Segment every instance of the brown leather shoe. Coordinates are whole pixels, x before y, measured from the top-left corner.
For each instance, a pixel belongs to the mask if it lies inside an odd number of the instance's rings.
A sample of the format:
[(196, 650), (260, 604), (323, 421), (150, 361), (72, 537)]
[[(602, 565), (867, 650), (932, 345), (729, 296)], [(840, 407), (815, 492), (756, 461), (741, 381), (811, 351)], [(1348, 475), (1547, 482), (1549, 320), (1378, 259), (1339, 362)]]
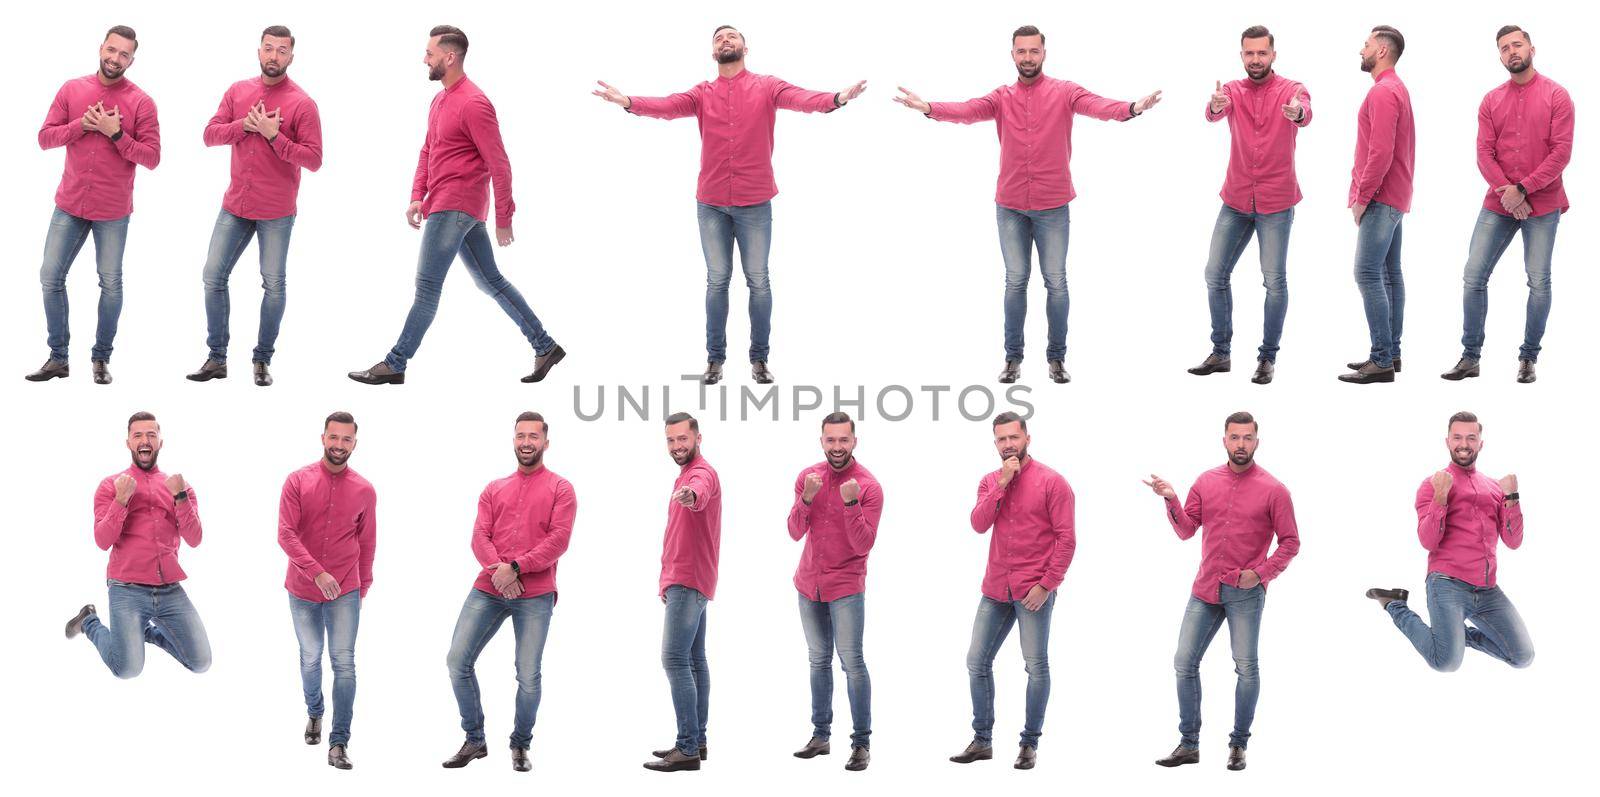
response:
[(329, 765), (341, 770), (349, 770), (353, 768), (353, 764), (347, 754), (345, 745), (334, 745), (329, 748), (327, 759)]
[(560, 345), (556, 345), (544, 354), (536, 356), (533, 371), (519, 380), (523, 383), (534, 383), (542, 381), (551, 369), (564, 358), (566, 353)]
[(1003, 369), (999, 374), (998, 381), (1003, 384), (1008, 384), (1015, 383), (1020, 377), (1020, 361), (1014, 360), (1007, 360)]
[(867, 769), (870, 763), (870, 755), (869, 748), (864, 745), (854, 745), (852, 749), (850, 757), (844, 768), (848, 771), (863, 771)]
[(1171, 754), (1155, 761), (1157, 765), (1170, 768), (1188, 764), (1198, 764), (1200, 759), (1198, 748), (1186, 748), (1181, 745), (1173, 750)]
[(705, 385), (713, 385), (718, 383), (722, 380), (723, 372), (722, 364), (719, 360), (718, 362), (708, 362), (701, 379), (701, 383)]
[[(657, 758), (664, 758), (670, 754), (675, 748), (670, 747), (662, 750), (652, 751), (652, 755)], [(708, 749), (706, 745), (701, 745), (698, 749), (698, 757), (703, 762), (708, 760)]]
[(511, 750), (512, 766), (513, 770), (517, 772), (526, 772), (531, 771), (531, 762), (526, 748), (514, 748)]
[(644, 768), (660, 772), (695, 771), (700, 770), (701, 760), (698, 756), (689, 756), (674, 748), (665, 756), (643, 763)]
[(1338, 379), (1343, 382), (1355, 384), (1390, 383), (1395, 381), (1396, 370), (1392, 367), (1384, 368), (1370, 361), (1361, 365), (1361, 367), (1349, 373), (1339, 375)]
[(1251, 380), (1254, 384), (1268, 384), (1272, 382), (1275, 374), (1275, 365), (1273, 361), (1266, 359), (1260, 359)]
[(1037, 758), (1037, 750), (1035, 746), (1029, 745), (1020, 745), (1018, 757), (1014, 763), (1014, 768), (1020, 770), (1030, 770), (1034, 768)]
[(321, 717), (309, 717), (303, 734), (304, 742), (308, 745), (315, 745), (320, 744), (321, 738)]
[(256, 361), (253, 364), (253, 379), (256, 386), (266, 387), (272, 385), (274, 380), (270, 373), (268, 364), (264, 362)]
[(66, 638), (71, 639), (81, 634), (84, 621), (89, 617), (95, 615), (95, 607), (91, 604), (86, 604), (80, 610), (66, 625), (65, 630)]
[(67, 378), (70, 374), (68, 361), (64, 360), (47, 359), (44, 365), (34, 372), (25, 376), (26, 381), (41, 382), (56, 378)]
[(775, 381), (775, 377), (769, 369), (765, 361), (754, 361), (752, 364), (752, 378), (758, 384), (770, 384)]
[(1064, 367), (1064, 362), (1060, 360), (1052, 360), (1048, 362), (1048, 368), (1049, 378), (1054, 382), (1058, 384), (1064, 384), (1071, 382), (1071, 377)]
[(94, 383), (102, 385), (110, 384), (113, 380), (108, 367), (108, 362), (103, 360), (94, 360), (92, 363), (92, 375)]
[(208, 358), (199, 369), (185, 376), (189, 381), (202, 382), (214, 379), (225, 379), (227, 375), (227, 365), (225, 361)]
[(473, 760), (487, 757), (486, 744), (481, 743), (465, 742), (457, 753), (442, 763), (443, 768), (463, 768)]
[(1480, 366), (1478, 360), (1462, 357), (1453, 368), (1441, 374), (1442, 379), (1450, 381), (1458, 381), (1468, 378), (1474, 378), (1480, 376)]
[[(1347, 367), (1353, 371), (1358, 370), (1362, 367), (1372, 362), (1370, 358), (1362, 361), (1347, 363)], [(1400, 357), (1395, 357), (1392, 362), (1395, 372), (1398, 373), (1402, 370), (1402, 361)]]
[(1246, 753), (1245, 748), (1234, 746), (1230, 746), (1226, 768), (1230, 771), (1240, 771), (1246, 769)]
[(1213, 353), (1206, 358), (1200, 365), (1186, 369), (1189, 374), (1202, 376), (1217, 373), (1225, 373), (1231, 371), (1231, 358), (1226, 355), (1220, 355)]
[(380, 361), (368, 369), (361, 371), (349, 372), (348, 377), (355, 381), (370, 385), (401, 384), (405, 383), (405, 373), (395, 371), (384, 361)]
[(1393, 601), (1407, 602), (1409, 597), (1408, 590), (1400, 588), (1385, 589), (1381, 588), (1372, 588), (1366, 591), (1365, 596), (1378, 601), (1382, 607), (1386, 608), (1389, 603)]
[(813, 736), (802, 749), (793, 753), (794, 757), (802, 759), (810, 759), (820, 755), (827, 755), (831, 753), (831, 748), (829, 740)]
[(994, 756), (991, 743), (974, 740), (959, 754), (951, 756), (949, 760), (956, 763), (965, 764), (981, 760), (990, 760)]
[(1537, 378), (1535, 364), (1532, 360), (1520, 360), (1518, 373), (1516, 381), (1522, 384), (1526, 384), (1535, 382)]

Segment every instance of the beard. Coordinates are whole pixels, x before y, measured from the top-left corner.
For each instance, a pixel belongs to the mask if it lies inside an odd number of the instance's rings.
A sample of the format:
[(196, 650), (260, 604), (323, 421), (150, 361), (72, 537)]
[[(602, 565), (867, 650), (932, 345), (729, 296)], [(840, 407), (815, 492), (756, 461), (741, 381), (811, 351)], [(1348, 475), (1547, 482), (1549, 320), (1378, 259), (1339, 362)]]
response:
[(681, 466), (685, 465), (694, 460), (698, 454), (698, 446), (694, 446), (681, 455), (677, 453), (669, 452), (675, 463)]
[(1362, 56), (1360, 65), (1361, 71), (1371, 73), (1376, 65), (1376, 56)]
[(1028, 451), (1027, 445), (1010, 453), (1001, 452), (1000, 457), (1003, 462), (1008, 459), (1015, 457), (1020, 461), (1027, 461)]
[(830, 466), (835, 470), (841, 470), (847, 467), (853, 460), (853, 452), (846, 452), (837, 457), (831, 452), (825, 452), (826, 458)]
[(277, 78), (285, 74), (286, 69), (275, 64), (262, 64), (261, 69), (262, 75), (269, 78)]
[(441, 81), (445, 74), (445, 68), (441, 65), (434, 66), (430, 66), (428, 76), (430, 81)]
[(1520, 74), (1532, 67), (1532, 63), (1531, 58), (1521, 58), (1519, 57), (1510, 64), (1506, 65), (1507, 71), (1512, 74)]
[(155, 470), (157, 463), (159, 454), (159, 450), (152, 450), (149, 454), (149, 459), (148, 463), (141, 462), (138, 451), (133, 452), (132, 459), (133, 464), (140, 469), (147, 472)]
[(343, 466), (347, 461), (351, 452), (347, 449), (339, 449), (325, 448), (324, 455), (325, 461), (329, 464), (336, 467)]
[(1451, 451), (1452, 462), (1463, 468), (1472, 468), (1475, 462), (1479, 452), (1463, 448), (1459, 448)]
[(530, 453), (524, 453), (521, 449), (516, 449), (515, 453), (518, 464), (522, 467), (527, 468), (532, 468), (536, 466), (541, 462), (543, 450), (536, 450)]
[(1262, 80), (1270, 74), (1272, 70), (1272, 65), (1251, 66), (1247, 65), (1246, 68), (1247, 76), (1254, 81), (1258, 81)]
[(1231, 463), (1236, 466), (1242, 467), (1250, 465), (1253, 461), (1253, 452), (1242, 450), (1244, 449), (1234, 449), (1230, 454), (1229, 458)]
[(1020, 77), (1031, 80), (1041, 74), (1042, 70), (1042, 65), (1035, 63), (1031, 65), (1019, 64), (1015, 66)]
[(741, 47), (736, 49), (719, 51), (716, 55), (715, 59), (718, 64), (728, 64), (741, 62), (745, 56), (745, 49)]
[(119, 65), (105, 61), (101, 61), (99, 70), (102, 76), (109, 80), (117, 80), (123, 75), (125, 68)]

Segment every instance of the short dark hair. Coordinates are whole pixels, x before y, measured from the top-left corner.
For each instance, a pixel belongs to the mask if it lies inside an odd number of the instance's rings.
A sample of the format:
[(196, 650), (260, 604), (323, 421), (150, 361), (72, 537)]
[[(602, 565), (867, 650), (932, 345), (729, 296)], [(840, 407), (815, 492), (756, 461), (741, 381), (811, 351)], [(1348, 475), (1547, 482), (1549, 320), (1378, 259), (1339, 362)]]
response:
[(1275, 38), (1266, 26), (1258, 25), (1253, 25), (1244, 30), (1241, 35), (1241, 43), (1246, 39), (1266, 37), (1269, 41), (1269, 47), (1275, 47)]
[(1497, 43), (1502, 38), (1509, 34), (1518, 32), (1522, 33), (1526, 42), (1531, 45), (1531, 36), (1528, 32), (1516, 25), (1505, 25), (1499, 29), (1495, 37)]
[(722, 31), (732, 29), (742, 37), (740, 38), (744, 38), (742, 31), (732, 25), (725, 24), (719, 26), (713, 30), (713, 38)]
[(332, 423), (351, 424), (354, 430), (358, 431), (358, 425), (353, 417), (349, 412), (343, 411), (336, 411), (327, 416), (324, 427), (325, 432)]
[(665, 420), (665, 425), (670, 426), (687, 421), (692, 431), (699, 432), (698, 420), (686, 412), (677, 412), (667, 416)]
[(288, 27), (280, 25), (272, 25), (264, 29), (261, 35), (263, 40), (268, 36), (284, 38), (289, 38), (292, 50), (295, 44), (295, 38)]
[(1399, 60), (1405, 48), (1405, 41), (1403, 36), (1396, 28), (1386, 25), (1374, 26), (1371, 32), (1381, 40), (1385, 42), (1393, 54), (1395, 61)]
[(1012, 35), (1013, 45), (1017, 38), (1027, 36), (1040, 36), (1042, 46), (1046, 40), (1043, 33), (1036, 27), (1032, 25), (1023, 25), (1015, 30)]
[(1225, 419), (1224, 432), (1231, 425), (1237, 425), (1250, 424), (1253, 428), (1253, 432), (1259, 432), (1259, 427), (1258, 423), (1251, 413), (1246, 411), (1239, 411), (1231, 414)]
[(1011, 411), (1008, 411), (997, 414), (993, 419), (992, 424), (992, 428), (996, 428), (1001, 425), (1012, 423), (1019, 423), (1024, 433), (1027, 429), (1026, 420), (1021, 417), (1018, 413)]
[(134, 423), (143, 421), (156, 422), (159, 429), (159, 423), (154, 414), (147, 411), (139, 411), (132, 414), (128, 420), (128, 429), (131, 430), (131, 427)]
[(1461, 411), (1452, 415), (1447, 426), (1447, 432), (1450, 427), (1457, 423), (1474, 423), (1478, 425), (1480, 434), (1483, 430), (1483, 424), (1475, 414), (1469, 411)]
[(133, 28), (123, 25), (117, 25), (110, 28), (106, 33), (104, 41), (114, 35), (130, 40), (134, 43), (134, 53), (138, 48), (138, 43), (136, 33)]
[(431, 29), (429, 37), (440, 37), (439, 46), (457, 53), (460, 56), (464, 57), (468, 51), (469, 43), (466, 34), (458, 28), (450, 25), (439, 25)]
[(548, 438), (549, 426), (548, 422), (540, 413), (532, 411), (524, 411), (517, 416), (514, 426), (524, 422), (540, 422), (542, 429), (542, 433)]
[(837, 411), (827, 415), (822, 420), (821, 425), (822, 429), (831, 424), (838, 424), (849, 423), (851, 434), (855, 433), (855, 423), (849, 414), (841, 411)]

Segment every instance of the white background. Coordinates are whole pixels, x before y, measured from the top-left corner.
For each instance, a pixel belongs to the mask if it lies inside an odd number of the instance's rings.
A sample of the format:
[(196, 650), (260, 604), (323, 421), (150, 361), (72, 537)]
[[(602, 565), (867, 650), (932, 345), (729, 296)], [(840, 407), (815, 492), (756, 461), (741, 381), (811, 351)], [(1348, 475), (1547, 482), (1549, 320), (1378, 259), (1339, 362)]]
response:
[[(1565, 178), (1575, 206), (1555, 253), (1556, 299), (1537, 385), (1514, 385), (1524, 292), (1517, 244), (1494, 282), (1483, 378), (1456, 385), (1436, 378), (1458, 357), (1460, 268), (1485, 186), (1474, 165), (1475, 107), (1504, 77), (1491, 40), (1508, 20), (1532, 30), (1540, 67), (1589, 108), (1596, 73), (1591, 41), (1573, 4), (1507, 11), (1490, 3), (1316, 12), (1241, 4), (790, 5), (617, 3), (536, 10), (493, 3), (350, 7), (288, 1), (268, 6), (60, 4), (12, 12), (10, 100), (0, 128), (6, 167), (0, 400), (11, 410), (6, 466), (12, 616), (3, 659), (7, 787), (50, 771), (71, 774), (53, 790), (192, 793), (224, 782), (258, 791), (408, 788), (651, 788), (673, 793), (1061, 790), (1498, 792), (1575, 777), (1591, 714), (1588, 564), (1595, 560), (1585, 427), (1595, 284), (1587, 123)], [(1052, 698), (1037, 772), (1009, 769), (1025, 682), (1014, 642), (997, 659), (997, 761), (962, 768), (944, 761), (970, 739), (965, 653), (988, 542), (966, 527), (974, 485), (996, 463), (987, 428), (920, 400), (910, 422), (863, 421), (858, 456), (886, 485), (887, 506), (870, 570), (866, 656), (874, 681), (874, 765), (864, 776), (841, 772), (850, 717), (838, 675), (835, 756), (805, 763), (788, 757), (809, 735), (805, 650), (789, 579), (801, 548), (783, 530), (795, 472), (818, 459), (815, 409), (778, 421), (705, 421), (705, 450), (726, 490), (720, 591), (710, 610), (711, 758), (702, 773), (663, 778), (638, 767), (674, 730), (659, 654), (658, 558), (672, 466), (655, 417), (617, 421), (613, 387), (671, 384), (702, 366), (702, 267), (693, 203), (699, 144), (693, 121), (638, 120), (587, 95), (597, 77), (638, 95), (679, 91), (713, 75), (708, 35), (726, 21), (747, 32), (752, 69), (825, 91), (868, 78), (868, 93), (833, 115), (781, 115), (776, 156), (773, 368), (785, 386), (991, 385), (1001, 362), (1001, 275), (992, 204), (998, 150), (992, 125), (937, 125), (888, 101), (898, 83), (934, 99), (968, 99), (1014, 79), (1007, 34), (1027, 22), (1049, 35), (1047, 72), (1121, 99), (1163, 88), (1166, 101), (1138, 121), (1076, 125), (1068, 387), (1044, 381), (1042, 290), (1036, 279), (1028, 333), (1034, 455), (1065, 474), (1078, 492), (1078, 552), (1054, 613)], [(1224, 634), (1206, 659), (1203, 764), (1169, 773), (1150, 764), (1177, 741), (1171, 656), (1200, 545), (1178, 543), (1140, 478), (1154, 470), (1181, 486), (1220, 460), (1221, 418), (1243, 407), (1262, 419), (1260, 461), (1295, 493), (1303, 551), (1271, 589), (1261, 640), (1262, 693), (1247, 773), (1223, 771), (1233, 680)], [(429, 26), (460, 25), (473, 41), (467, 71), (496, 103), (516, 172), (518, 241), (499, 261), (570, 355), (542, 386), (517, 384), (532, 362), (524, 340), (456, 267), (436, 322), (400, 389), (355, 386), (342, 373), (376, 362), (397, 335), (409, 301), (419, 235), (402, 221), (432, 85), (420, 60)], [(36, 269), (63, 156), (37, 150), (36, 127), (61, 81), (91, 72), (105, 27), (134, 25), (142, 46), (129, 75), (159, 103), (165, 143), (159, 169), (140, 173), (126, 256), (126, 302), (110, 388), (90, 383), (95, 269), (87, 246), (72, 274), (74, 376), (39, 386), (16, 379), (45, 359)], [(468, 543), (478, 490), (511, 470), (511, 419), (532, 407), (553, 421), (548, 464), (575, 484), (581, 505), (546, 655), (532, 777), (513, 781), (505, 750), (514, 690), (509, 629), (481, 657), (491, 757), (457, 773), (437, 768), (462, 738), (443, 662), (455, 617), (477, 571)], [(201, 130), (230, 82), (255, 75), (259, 29), (281, 22), (299, 37), (293, 76), (321, 105), (326, 166), (304, 178), (289, 264), (289, 308), (269, 391), (248, 382), (258, 297), (252, 246), (234, 279), (234, 377), (200, 386), (181, 379), (205, 358), (200, 272), (228, 169), (226, 150), (202, 147)], [(1278, 34), (1279, 72), (1310, 87), (1316, 119), (1299, 137), (1300, 204), (1290, 251), (1291, 304), (1276, 384), (1247, 383), (1261, 314), (1255, 248), (1238, 265), (1235, 373), (1201, 380), (1182, 372), (1209, 351), (1202, 273), (1225, 164), (1228, 132), (1200, 114), (1215, 80), (1238, 78), (1237, 32), (1259, 21)], [(380, 547), (359, 643), (353, 773), (336, 773), (299, 741), (304, 715), (274, 523), (281, 478), (316, 457), (322, 417), (350, 409), (362, 424), (353, 463), (380, 491)], [(1522, 477), (1528, 542), (1501, 557), (1501, 583), (1529, 623), (1539, 660), (1521, 672), (1472, 651), (1457, 674), (1432, 673), (1362, 591), (1371, 585), (1423, 587), (1411, 500), (1418, 482), (1445, 462), (1444, 419), (1464, 407), (1486, 419), (1485, 471)], [(156, 411), (167, 435), (162, 468), (187, 475), (200, 493), (206, 543), (181, 555), (216, 654), (213, 670), (197, 678), (154, 650), (139, 680), (112, 679), (84, 640), (61, 641), (61, 624), (87, 600), (104, 606), (104, 553), (92, 546), (90, 498), (98, 479), (125, 466), (124, 419), (137, 408)], [(1376, 23), (1400, 27), (1419, 134), (1415, 210), (1405, 220), (1407, 368), (1396, 385), (1361, 388), (1334, 382), (1343, 361), (1364, 357), (1368, 339), (1351, 269), (1355, 231), (1344, 208), (1358, 103), (1369, 85), (1356, 51)], [(734, 280), (729, 390), (746, 387), (744, 287)], [(608, 418), (585, 424), (573, 416), (573, 388), (608, 386)]]

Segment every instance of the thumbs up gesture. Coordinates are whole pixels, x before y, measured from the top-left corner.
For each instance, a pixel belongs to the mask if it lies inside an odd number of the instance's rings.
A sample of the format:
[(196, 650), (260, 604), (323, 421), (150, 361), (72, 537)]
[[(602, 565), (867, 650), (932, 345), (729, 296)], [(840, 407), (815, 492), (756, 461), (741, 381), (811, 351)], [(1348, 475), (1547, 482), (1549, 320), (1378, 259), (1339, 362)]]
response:
[(1224, 91), (1220, 80), (1216, 81), (1215, 90), (1210, 100), (1210, 109), (1212, 114), (1219, 114), (1231, 104), (1231, 97)]
[(1299, 122), (1304, 116), (1305, 109), (1301, 97), (1301, 92), (1298, 88), (1287, 103), (1281, 107), (1285, 118), (1292, 122)]

